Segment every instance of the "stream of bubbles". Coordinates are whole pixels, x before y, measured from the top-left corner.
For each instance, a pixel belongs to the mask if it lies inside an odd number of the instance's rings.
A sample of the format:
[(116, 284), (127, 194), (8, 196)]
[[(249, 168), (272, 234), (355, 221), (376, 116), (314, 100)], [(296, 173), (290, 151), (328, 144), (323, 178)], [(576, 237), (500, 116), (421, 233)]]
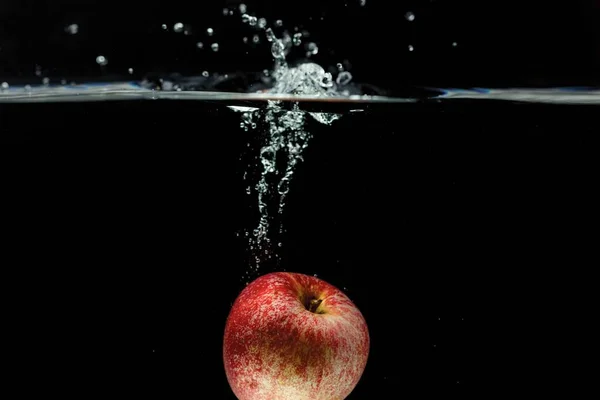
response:
[[(280, 259), (278, 249), (283, 244), (278, 240), (273, 240), (273, 230), (279, 239), (284, 232), (282, 216), (294, 173), (299, 162), (303, 160), (303, 154), (309, 143), (312, 136), (307, 127), (307, 119), (311, 118), (327, 126), (340, 117), (340, 114), (307, 112), (300, 110), (298, 103), (293, 103), (291, 109), (282, 107), (281, 101), (268, 101), (266, 108), (233, 108), (242, 112), (241, 126), (245, 131), (252, 132), (259, 137), (260, 143), (259, 157), (261, 170), (257, 182), (250, 182), (246, 192), (250, 195), (256, 193), (259, 215), (259, 219), (255, 228), (246, 234), (249, 240), (248, 247), (251, 253), (250, 268), (246, 272), (244, 279), (248, 282), (262, 273), (261, 268), (264, 264), (279, 265)], [(275, 63), (272, 75), (273, 85), (269, 92), (275, 94), (326, 96), (340, 96), (337, 88), (349, 82), (352, 77), (347, 73), (338, 75), (338, 82), (333, 82), (331, 74), (315, 63), (306, 63), (293, 67), (288, 66), (286, 59), (289, 50), (299, 39), (298, 34), (293, 37), (284, 34), (282, 39), (278, 38), (270, 27), (264, 24), (266, 38), (271, 44), (271, 53)], [(245, 14), (241, 18), (248, 23), (255, 23), (256, 17)], [(252, 174), (245, 173), (244, 179), (252, 181)]]

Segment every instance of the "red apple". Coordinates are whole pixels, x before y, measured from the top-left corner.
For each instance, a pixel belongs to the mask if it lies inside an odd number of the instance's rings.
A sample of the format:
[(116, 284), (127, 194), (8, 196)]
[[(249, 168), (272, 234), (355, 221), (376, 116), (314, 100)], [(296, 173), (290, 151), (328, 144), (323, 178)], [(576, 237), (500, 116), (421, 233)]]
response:
[(240, 294), (233, 305), (227, 320), (225, 329), (223, 352), (225, 370), (229, 384), (239, 400), (341, 400), (347, 397), (356, 386), (366, 366), (370, 342), (367, 325), (361, 312), (341, 290), (318, 278), (296, 273), (277, 272), (264, 275), (249, 284)]

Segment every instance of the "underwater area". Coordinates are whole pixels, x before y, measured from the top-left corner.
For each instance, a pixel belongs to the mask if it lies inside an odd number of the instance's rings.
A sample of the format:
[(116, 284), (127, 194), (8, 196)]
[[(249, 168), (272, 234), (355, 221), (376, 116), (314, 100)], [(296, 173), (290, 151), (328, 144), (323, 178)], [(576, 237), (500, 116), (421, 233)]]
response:
[(480, 399), (499, 394), (531, 394), (558, 387), (546, 328), (556, 320), (569, 283), (563, 271), (575, 269), (592, 239), (586, 234), (596, 179), (596, 145), (599, 128), (600, 8), (592, 1), (574, 2), (570, 13), (554, 5), (477, 4), (463, 1), (389, 2), (370, 0), (274, 2), (270, 1), (164, 2), (30, 1), (4, 1), (0, 6), (0, 157), (3, 204), (3, 275), (10, 369), (7, 377), (25, 396), (39, 392), (70, 398), (98, 395), (118, 397), (237, 399), (224, 367), (224, 330), (236, 298), (253, 280), (273, 272), (295, 272), (319, 278), (341, 290), (364, 315), (370, 339), (367, 363), (347, 399), (459, 397)]

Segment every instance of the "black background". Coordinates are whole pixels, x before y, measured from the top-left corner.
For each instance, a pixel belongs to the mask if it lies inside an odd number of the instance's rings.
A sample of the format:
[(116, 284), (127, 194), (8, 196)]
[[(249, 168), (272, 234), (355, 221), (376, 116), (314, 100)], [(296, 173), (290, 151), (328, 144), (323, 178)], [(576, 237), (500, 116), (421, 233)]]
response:
[[(283, 219), (286, 227), (279, 268), (317, 275), (345, 290), (367, 317), (373, 343), (367, 370), (350, 398), (459, 396), (479, 399), (489, 393), (536, 393), (561, 386), (553, 366), (557, 350), (547, 337), (558, 327), (569, 283), (563, 278), (586, 246), (587, 208), (592, 190), (597, 112), (594, 107), (455, 102), (372, 108), (368, 113), (347, 115), (330, 128), (310, 123), (313, 139), (297, 171)], [(221, 356), (223, 330), (229, 307), (243, 286), (248, 262), (243, 232), (256, 226), (254, 197), (246, 195), (243, 177), (256, 137), (239, 129), (239, 115), (217, 105), (194, 102), (134, 102), (85, 104), (1, 105), (2, 160), (5, 310), (10, 319), (6, 349), (16, 355), (8, 378), (22, 390), (76, 397), (99, 393), (151, 398), (234, 398), (226, 382)], [(366, 8), (335, 13), (336, 29), (314, 28), (338, 54), (329, 59), (349, 58), (357, 78), (385, 87), (487, 85), (591, 84), (599, 62), (593, 2), (570, 2), (568, 8), (541, 4), (525, 9), (504, 2), (477, 6), (459, 2), (413, 3), (397, 7), (416, 12), (412, 26), (381, 2), (367, 1)], [(75, 3), (3, 2), (1, 67), (8, 83), (16, 76), (34, 81), (35, 63), (45, 67), (44, 76), (95, 78), (119, 75), (134, 63), (135, 71), (194, 72), (202, 70), (264, 68), (270, 61), (256, 52), (240, 59), (222, 49), (217, 60), (187, 53), (197, 38), (186, 44), (175, 33), (166, 40), (156, 23), (197, 15), (199, 27), (212, 18), (175, 2), (140, 5)], [(80, 25), (80, 36), (65, 38), (63, 28), (76, 19)], [(313, 13), (308, 3), (291, 14), (301, 22)], [(98, 52), (106, 53), (109, 65), (103, 71), (93, 62)], [(274, 3), (263, 9), (284, 14), (291, 3)], [(341, 41), (340, 26), (353, 40)], [(415, 53), (404, 50), (414, 41)], [(457, 49), (444, 47), (456, 39)]]
[[(282, 19), (287, 30), (299, 27), (310, 32), (310, 41), (315, 41), (321, 48), (313, 60), (326, 67), (347, 60), (357, 81), (379, 85), (388, 89), (398, 89), (407, 85), (446, 86), (518, 86), (589, 85), (597, 83), (600, 63), (599, 2), (592, 0), (563, 2), (521, 1), (484, 2), (476, 1), (368, 1), (362, 8), (357, 0), (339, 0), (324, 2), (310, 0), (301, 2), (281, 1), (247, 1), (248, 12), (271, 20)], [(36, 66), (56, 84), (62, 79), (80, 81), (98, 79), (140, 79), (151, 73), (176, 73), (198, 75), (205, 70), (211, 72), (258, 71), (271, 66), (269, 50), (263, 37), (260, 46), (245, 45), (241, 39), (259, 32), (240, 22), (239, 12), (229, 17), (221, 16), (224, 5), (234, 9), (239, 1), (192, 2), (180, 0), (146, 2), (100, 1), (26, 1), (4, 1), (0, 7), (0, 77), (9, 82), (38, 83), (42, 78), (35, 75)], [(173, 33), (173, 25), (177, 22), (185, 23), (192, 34)], [(79, 24), (78, 34), (70, 35), (64, 29), (71, 24)], [(109, 59), (106, 67), (101, 67), (94, 61), (99, 54)], [(218, 54), (208, 50), (213, 40), (221, 45)], [(416, 18), (410, 23), (405, 17), (406, 12), (413, 12)], [(296, 59), (304, 52), (297, 49), (289, 58)], [(206, 35), (207, 27), (215, 29), (213, 38)], [(205, 43), (205, 50), (195, 48), (198, 41)], [(161, 29), (162, 24), (168, 25), (168, 31)], [(134, 69), (133, 77), (126, 71)]]

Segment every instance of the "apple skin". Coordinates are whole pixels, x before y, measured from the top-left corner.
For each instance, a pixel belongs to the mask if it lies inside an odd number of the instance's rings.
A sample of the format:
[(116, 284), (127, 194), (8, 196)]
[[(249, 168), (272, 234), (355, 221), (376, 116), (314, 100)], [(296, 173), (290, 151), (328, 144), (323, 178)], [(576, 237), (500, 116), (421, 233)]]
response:
[(233, 305), (226, 323), (223, 348), (223, 356), (226, 375), (231, 388), (239, 400), (342, 400), (348, 396), (360, 380), (368, 359), (370, 340), (367, 324), (361, 312), (342, 291), (330, 284), (315, 277), (296, 273), (276, 272), (264, 275), (249, 284), (239, 295)]

